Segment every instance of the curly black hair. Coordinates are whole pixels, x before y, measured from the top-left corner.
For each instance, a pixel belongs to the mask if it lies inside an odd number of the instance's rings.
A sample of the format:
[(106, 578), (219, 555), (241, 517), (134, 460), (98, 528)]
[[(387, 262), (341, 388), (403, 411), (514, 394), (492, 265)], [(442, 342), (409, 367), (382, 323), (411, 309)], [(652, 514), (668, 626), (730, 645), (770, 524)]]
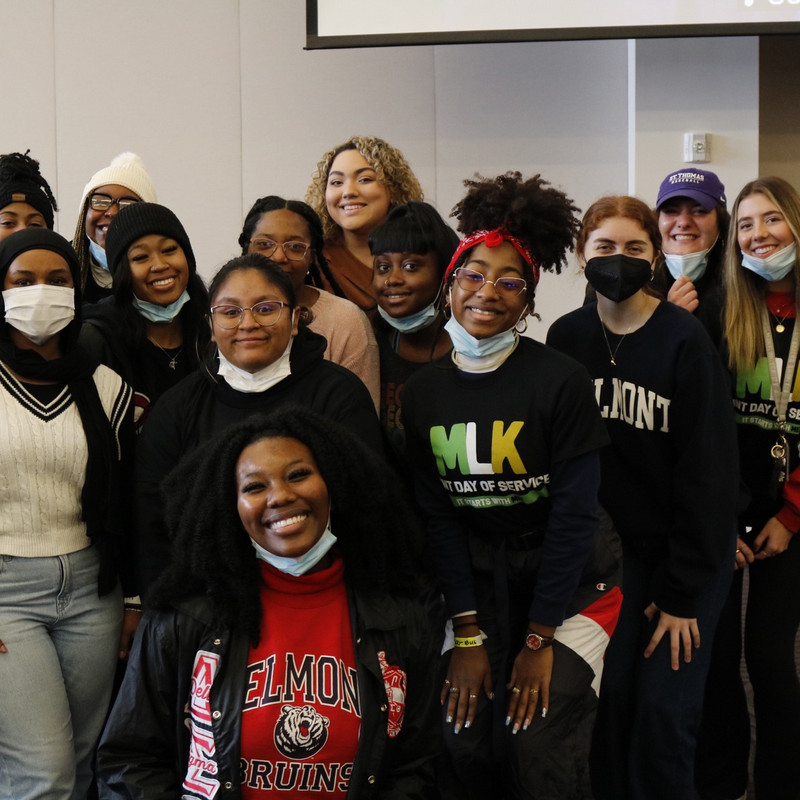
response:
[[(580, 227), (580, 211), (565, 193), (553, 187), (538, 174), (523, 181), (520, 171), (510, 171), (491, 179), (479, 176), (463, 181), (468, 193), (454, 206), (451, 216), (458, 218), (458, 230), (466, 235), (482, 230), (506, 229), (525, 244), (542, 270), (560, 272), (566, 261), (567, 251), (573, 251), (573, 243)], [(469, 251), (464, 251), (463, 260), (467, 258)]]
[(254, 416), (227, 430), (186, 457), (165, 480), (163, 487), (166, 505), (165, 516), (175, 559), (154, 586), (148, 601), (162, 607), (178, 599), (199, 594), (207, 596), (218, 620), (249, 635), (257, 643), (262, 613), (259, 590), (259, 567), (250, 539), (238, 517), (235, 468), (242, 451), (253, 442), (271, 438), (293, 438), (308, 446), (326, 484), (331, 501), (331, 528), (345, 564), (345, 582), (365, 593), (391, 592), (396, 595), (419, 595), (422, 540), (418, 522), (399, 482), (387, 465), (343, 427), (304, 408), (287, 406), (272, 413)]

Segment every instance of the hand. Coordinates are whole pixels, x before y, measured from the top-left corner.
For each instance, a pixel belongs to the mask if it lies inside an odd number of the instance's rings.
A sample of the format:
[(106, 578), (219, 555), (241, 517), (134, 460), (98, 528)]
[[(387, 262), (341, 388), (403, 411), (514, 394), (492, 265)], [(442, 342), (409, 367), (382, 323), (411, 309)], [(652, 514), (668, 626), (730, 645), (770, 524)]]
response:
[(119, 653), (119, 659), (123, 660), (128, 657), (135, 633), (141, 620), (142, 614), (140, 611), (126, 610), (124, 612), (122, 629), (120, 638)]
[(699, 649), (700, 643), (700, 633), (696, 618), (684, 618), (671, 615), (658, 609), (655, 603), (651, 603), (644, 612), (648, 619), (652, 620), (653, 616), (658, 612), (659, 620), (655, 630), (644, 652), (644, 657), (649, 658), (656, 648), (665, 633), (669, 633), (672, 669), (678, 671), (680, 662), (680, 649), (683, 644), (684, 658), (685, 663), (691, 662), (692, 646)]
[(472, 724), (477, 709), (479, 692), (483, 690), (489, 699), (493, 699), (491, 673), (488, 656), (484, 646), (474, 647), (454, 647), (445, 682), (440, 694), (441, 705), (447, 704), (446, 723), (454, 722), (454, 733), (458, 733), (462, 727), (468, 727)]
[(761, 560), (783, 553), (788, 547), (793, 534), (780, 522), (775, 517), (771, 517), (756, 538), (753, 545), (754, 559)]
[(551, 645), (538, 651), (523, 647), (514, 662), (510, 681), (508, 685), (506, 725), (512, 724), (512, 733), (516, 734), (520, 728), (526, 731), (532, 721), (541, 697), (542, 717), (546, 716), (549, 705), (549, 693), (553, 664), (553, 649)]
[(748, 546), (740, 537), (737, 537), (737, 549), (735, 557), (735, 562), (734, 569), (736, 570), (744, 568), (753, 563), (754, 557), (753, 551)]
[(680, 275), (675, 281), (669, 291), (667, 297), (668, 301), (690, 312), (694, 312), (699, 307), (699, 300), (697, 291), (692, 281), (684, 275)]

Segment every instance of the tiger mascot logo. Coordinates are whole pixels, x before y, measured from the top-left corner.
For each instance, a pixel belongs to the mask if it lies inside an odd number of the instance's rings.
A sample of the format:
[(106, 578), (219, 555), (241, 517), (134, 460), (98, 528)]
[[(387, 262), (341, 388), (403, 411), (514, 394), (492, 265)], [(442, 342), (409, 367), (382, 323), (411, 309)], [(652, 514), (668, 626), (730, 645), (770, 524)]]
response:
[(321, 750), (327, 741), (328, 733), (329, 719), (321, 714), (312, 706), (297, 707), (289, 705), (284, 705), (275, 727), (274, 738), (276, 747), (281, 754), (292, 759), (305, 759), (313, 756)]

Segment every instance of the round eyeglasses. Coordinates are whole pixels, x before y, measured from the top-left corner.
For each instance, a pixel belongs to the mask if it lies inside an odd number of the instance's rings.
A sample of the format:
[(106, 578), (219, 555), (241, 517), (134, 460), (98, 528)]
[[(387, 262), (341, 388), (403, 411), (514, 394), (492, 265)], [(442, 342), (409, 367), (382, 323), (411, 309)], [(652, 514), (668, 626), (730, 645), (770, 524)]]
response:
[(280, 246), (285, 256), (289, 260), (304, 260), (312, 245), (297, 241), (286, 242), (282, 244), (266, 238), (255, 238), (250, 240), (250, 244), (253, 250), (267, 257), (271, 257)]
[(486, 283), (491, 284), (499, 295), (511, 297), (517, 296), (525, 290), (527, 283), (523, 278), (507, 277), (501, 277), (493, 281), (487, 280), (482, 273), (462, 266), (455, 271), (455, 277), (458, 284), (463, 290), (470, 292), (477, 292)]
[(258, 325), (268, 327), (276, 324), (280, 318), (284, 306), (289, 307), (289, 304), (282, 301), (265, 301), (246, 308), (226, 304), (215, 306), (210, 309), (213, 321), (222, 329), (234, 329), (240, 325), (245, 311), (249, 311)]
[(100, 211), (106, 211), (113, 205), (117, 205), (118, 210), (120, 210), (134, 204), (141, 202), (140, 200), (132, 197), (125, 197), (116, 199), (104, 194), (93, 194), (90, 198), (90, 205), (93, 210)]

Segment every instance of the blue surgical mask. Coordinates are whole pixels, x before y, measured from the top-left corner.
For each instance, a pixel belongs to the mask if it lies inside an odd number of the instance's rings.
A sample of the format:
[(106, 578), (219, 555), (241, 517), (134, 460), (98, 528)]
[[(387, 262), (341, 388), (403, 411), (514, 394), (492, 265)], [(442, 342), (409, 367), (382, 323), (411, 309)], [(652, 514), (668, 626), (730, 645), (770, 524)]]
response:
[(663, 255), (668, 269), (672, 277), (676, 279), (683, 275), (693, 282), (702, 277), (706, 270), (708, 261), (708, 255), (713, 246), (712, 247), (698, 252), (682, 255), (664, 253)]
[(779, 251), (773, 253), (765, 259), (742, 253), (742, 266), (770, 282), (779, 281), (788, 275), (794, 267), (796, 259), (796, 242), (793, 243)]
[(308, 551), (297, 558), (284, 557), (278, 556), (265, 549), (251, 538), (251, 543), (255, 549), (257, 557), (282, 572), (297, 577), (304, 575), (320, 562), (338, 539), (332, 534), (328, 525), (322, 535)]
[(102, 247), (90, 238), (88, 236), (89, 246), (89, 251), (94, 261), (106, 271), (109, 271), (106, 252)]
[(187, 290), (184, 290), (179, 298), (171, 304), (164, 306), (146, 301), (142, 301), (134, 295), (132, 301), (133, 305), (143, 317), (149, 321), (155, 323), (165, 323), (172, 322), (178, 315), (184, 305), (189, 301), (190, 297)]
[(432, 302), (430, 305), (415, 313), (402, 318), (395, 318), (386, 313), (379, 305), (378, 309), (378, 313), (383, 320), (392, 327), (402, 333), (412, 333), (423, 329), (431, 324), (437, 316), (438, 310)]
[(459, 354), (472, 359), (479, 359), (486, 358), (511, 349), (515, 343), (517, 336), (516, 331), (512, 328), (490, 337), (478, 339), (471, 335), (466, 330), (452, 315), (445, 325), (445, 328), (448, 332), (455, 351)]

